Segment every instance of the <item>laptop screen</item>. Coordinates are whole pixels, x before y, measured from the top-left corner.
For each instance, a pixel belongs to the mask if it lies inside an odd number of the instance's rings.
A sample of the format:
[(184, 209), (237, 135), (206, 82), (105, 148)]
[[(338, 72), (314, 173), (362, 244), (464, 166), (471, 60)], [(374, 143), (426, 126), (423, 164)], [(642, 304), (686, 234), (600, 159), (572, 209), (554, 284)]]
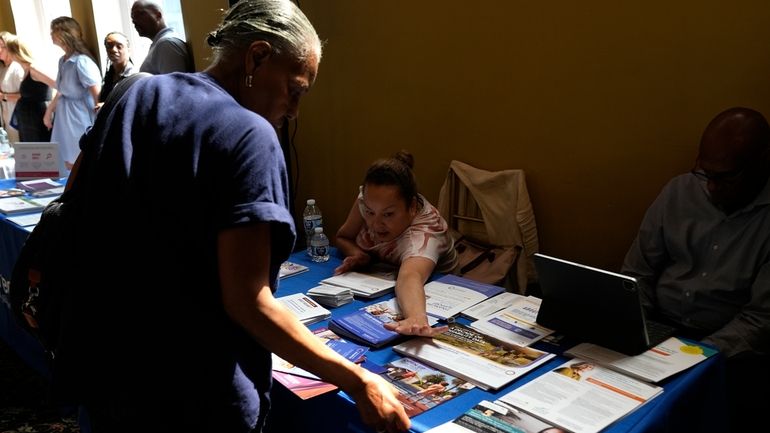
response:
[(584, 342), (594, 343), (625, 354), (634, 355), (642, 352), (650, 347), (638, 285), (635, 278), (575, 263), (537, 253), (534, 258), (543, 297), (537, 319), (537, 323)]

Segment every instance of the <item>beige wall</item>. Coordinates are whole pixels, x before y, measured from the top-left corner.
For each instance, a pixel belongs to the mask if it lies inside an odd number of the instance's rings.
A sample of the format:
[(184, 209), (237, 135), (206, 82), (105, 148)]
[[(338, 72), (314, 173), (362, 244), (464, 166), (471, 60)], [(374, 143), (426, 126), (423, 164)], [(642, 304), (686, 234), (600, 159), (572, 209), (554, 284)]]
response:
[(300, 166), (297, 208), (301, 212), (303, 198), (315, 197), (324, 212), (327, 227), (335, 230), (344, 220), (366, 167), (373, 160), (405, 147), (415, 155), (417, 174), (428, 200), (436, 200), (450, 160), (457, 159), (488, 170), (524, 168), (538, 223), (542, 251), (613, 269), (618, 268), (648, 205), (669, 177), (692, 168), (702, 128), (718, 111), (733, 105), (751, 106), (770, 116), (770, 3), (762, 0), (678, 2), (663, 1), (621, 2), (607, 0), (539, 2), (517, 0), (443, 1), (302, 0), (302, 6), (327, 44), (317, 83), (303, 102), (296, 141)]
[[(450, 160), (458, 159), (488, 170), (524, 168), (536, 213), (542, 251), (599, 266), (617, 269), (648, 204), (669, 178), (692, 167), (702, 127), (719, 111), (733, 105), (751, 106), (770, 116), (770, 3), (764, 0), (619, 2), (606, 0), (539, 2), (516, 0), (480, 0), (474, 3), (455, 0), (304, 0), (300, 3), (326, 43), (325, 54), (315, 87), (303, 102), (296, 140), (300, 175), (296, 207), (301, 212), (305, 198), (315, 197), (324, 212), (328, 230), (333, 234), (345, 218), (367, 165), (375, 159), (405, 147), (415, 155), (417, 172), (425, 196), (435, 202)], [(187, 32), (199, 71), (206, 66), (209, 52), (203, 41), (218, 21), (227, 0), (182, 0)], [(0, 26), (11, 27), (7, 0), (0, 0)], [(72, 0), (73, 13), (84, 14), (88, 0)]]

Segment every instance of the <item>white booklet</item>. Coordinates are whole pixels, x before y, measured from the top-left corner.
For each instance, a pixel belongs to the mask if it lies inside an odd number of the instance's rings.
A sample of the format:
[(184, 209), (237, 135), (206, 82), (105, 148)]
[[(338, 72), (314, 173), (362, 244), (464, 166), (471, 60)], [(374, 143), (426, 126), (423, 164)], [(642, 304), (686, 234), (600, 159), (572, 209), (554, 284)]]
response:
[(436, 280), (427, 283), (424, 287), (426, 298), (426, 311), (428, 315), (444, 320), (455, 316), (484, 300), (503, 292), (503, 287), (477, 282), (469, 279), (453, 275), (446, 275)]
[(297, 293), (291, 295), (275, 298), (279, 301), (291, 311), (303, 324), (308, 325), (327, 319), (331, 317), (331, 312), (322, 306), (317, 302), (305, 294), (301, 293)]
[(583, 360), (573, 359), (502, 396), (501, 401), (527, 412), (547, 422), (576, 433), (597, 433), (663, 392), (663, 388), (638, 380), (620, 373)]
[(398, 353), (415, 358), (427, 364), (469, 381), (485, 390), (497, 390), (552, 358), (553, 354), (526, 347), (511, 345), (493, 339), (473, 329), (457, 323), (450, 323), (447, 331), (432, 338), (421, 337), (411, 339), (392, 348)]
[(395, 287), (395, 276), (392, 274), (367, 274), (356, 272), (348, 272), (343, 274), (338, 275), (327, 278), (321, 281), (322, 284), (334, 285), (348, 288), (356, 295), (367, 298), (372, 298), (380, 296), (393, 291)]
[(286, 261), (281, 264), (279, 271), (279, 278), (284, 278), (308, 271), (309, 269), (307, 266), (296, 263), (290, 261)]
[(518, 297), (510, 306), (488, 316), (471, 323), (471, 327), (500, 340), (512, 344), (527, 346), (553, 333), (555, 331), (537, 324), (536, 319), (539, 309), (540, 299), (533, 297)]
[(44, 207), (44, 205), (34, 200), (22, 197), (9, 197), (0, 199), (0, 212), (7, 215), (23, 212), (42, 211)]
[(671, 337), (660, 344), (636, 356), (628, 356), (591, 343), (581, 343), (566, 351), (564, 355), (584, 359), (648, 382), (658, 382), (695, 365), (716, 354), (717, 350), (694, 341), (676, 337)]

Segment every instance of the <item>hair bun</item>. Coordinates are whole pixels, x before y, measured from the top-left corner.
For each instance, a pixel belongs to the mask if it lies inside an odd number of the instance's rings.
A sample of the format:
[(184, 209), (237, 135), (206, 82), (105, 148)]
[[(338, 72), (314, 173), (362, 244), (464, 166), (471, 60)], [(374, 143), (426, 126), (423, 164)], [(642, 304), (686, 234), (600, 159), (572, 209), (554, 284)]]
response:
[(393, 158), (401, 162), (410, 168), (410, 169), (414, 169), (414, 159), (413, 155), (406, 150), (402, 149), (393, 155)]
[(207, 44), (212, 47), (218, 47), (221, 41), (221, 38), (218, 31), (214, 31), (209, 33), (206, 40)]

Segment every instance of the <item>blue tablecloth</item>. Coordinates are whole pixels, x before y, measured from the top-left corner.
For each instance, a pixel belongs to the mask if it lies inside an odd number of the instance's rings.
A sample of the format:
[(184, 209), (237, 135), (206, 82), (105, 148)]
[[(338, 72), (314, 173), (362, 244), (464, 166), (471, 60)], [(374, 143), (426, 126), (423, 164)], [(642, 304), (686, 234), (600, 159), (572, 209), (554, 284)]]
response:
[[(23, 360), (41, 374), (45, 376), (49, 374), (47, 360), (41, 345), (34, 337), (19, 326), (11, 315), (8, 294), (9, 283), (13, 266), (21, 248), (29, 233), (27, 230), (7, 220), (4, 215), (0, 212), (0, 336), (9, 346), (13, 348)], [(2, 179), (0, 183), (0, 188), (4, 189), (14, 187), (16, 183), (15, 179)]]
[[(724, 362), (722, 356), (714, 356), (692, 368), (663, 382), (664, 393), (608, 428), (605, 432), (679, 432), (683, 431), (716, 432), (726, 431), (726, 414), (724, 410)], [(371, 432), (361, 422), (353, 403), (344, 393), (328, 394), (303, 401), (277, 383), (273, 395), (273, 409), (268, 421), (268, 431), (276, 433), (293, 432), (341, 432), (348, 431)], [(0, 336), (30, 365), (45, 375), (48, 371), (42, 348), (32, 336), (18, 326), (10, 315), (7, 302), (7, 285), (15, 259), (28, 233), (22, 228), (8, 221), (0, 213), (0, 275), (2, 283), (0, 294)], [(494, 400), (563, 362), (567, 359), (559, 356), (497, 392), (490, 392), (474, 389), (417, 416), (412, 419), (414, 432), (422, 432), (455, 418), (482, 400)], [(292, 261), (309, 266), (309, 271), (281, 280), (276, 297), (306, 291), (331, 274), (341, 261), (335, 253), (328, 263), (313, 263), (302, 250), (291, 257)], [(368, 359), (381, 365), (401, 357), (388, 347), (368, 352)], [(369, 303), (384, 299), (358, 301), (331, 310), (335, 316), (349, 313)], [(537, 348), (558, 353), (563, 349), (541, 343)], [(0, 180), (0, 188), (13, 187), (13, 181)], [(322, 322), (312, 327), (325, 327), (328, 322)]]
[[(678, 432), (687, 431), (710, 432), (723, 432), (727, 430), (724, 394), (724, 359), (718, 354), (680, 374), (663, 381), (664, 392), (660, 395), (605, 430), (610, 433), (629, 432)], [(343, 393), (326, 395), (303, 401), (276, 384), (273, 412), (270, 417), (276, 425), (269, 430), (274, 433), (292, 431), (335, 432), (349, 431), (370, 432), (361, 422), (351, 400)], [(557, 357), (497, 392), (487, 392), (480, 389), (474, 389), (414, 417), (412, 431), (422, 432), (455, 418), (483, 399), (492, 401), (566, 361), (564, 356)], [(310, 261), (305, 252), (295, 253), (290, 260), (310, 267), (309, 271), (284, 279), (280, 283), (276, 296), (282, 296), (307, 290), (317, 285), (319, 281), (331, 275), (333, 269), (342, 262), (335, 252), (328, 263), (315, 263)], [(370, 361), (382, 365), (401, 357), (389, 347), (371, 351), (366, 355)], [(347, 314), (369, 303), (382, 301), (386, 296), (375, 300), (359, 300), (331, 310), (334, 316)], [(535, 344), (538, 349), (558, 353), (571, 346), (567, 341), (562, 348), (545, 343)], [(311, 328), (327, 326), (327, 322), (321, 322)]]

